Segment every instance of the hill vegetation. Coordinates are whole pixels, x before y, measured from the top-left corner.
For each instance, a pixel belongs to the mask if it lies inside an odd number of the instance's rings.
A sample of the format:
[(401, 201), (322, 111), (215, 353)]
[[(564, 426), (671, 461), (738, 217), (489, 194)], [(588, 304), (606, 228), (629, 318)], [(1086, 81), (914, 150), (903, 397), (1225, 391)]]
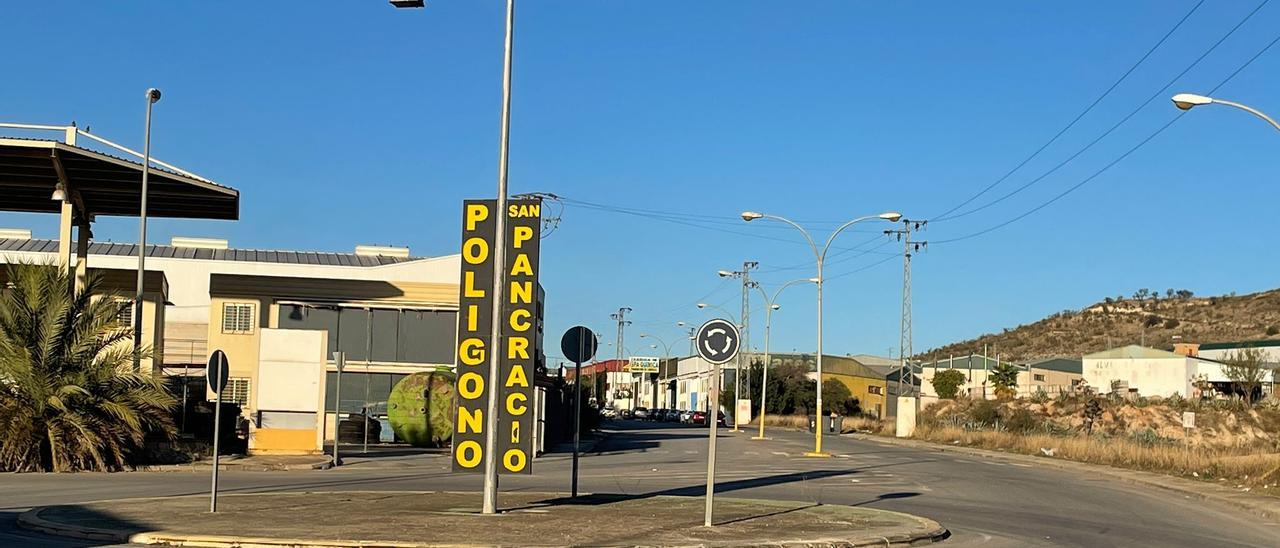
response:
[(1177, 342), (1194, 342), (1199, 343), (1267, 339), (1280, 339), (1280, 289), (1250, 294), (1198, 297), (1188, 290), (1169, 289), (1163, 292), (1151, 289), (1140, 289), (1132, 294), (1114, 296), (1078, 310), (1064, 310), (1039, 321), (930, 350), (918, 356), (923, 360), (943, 359), (948, 356), (987, 352), (1014, 361), (1030, 361), (1055, 356), (1077, 356), (1129, 344), (1138, 344), (1169, 349)]

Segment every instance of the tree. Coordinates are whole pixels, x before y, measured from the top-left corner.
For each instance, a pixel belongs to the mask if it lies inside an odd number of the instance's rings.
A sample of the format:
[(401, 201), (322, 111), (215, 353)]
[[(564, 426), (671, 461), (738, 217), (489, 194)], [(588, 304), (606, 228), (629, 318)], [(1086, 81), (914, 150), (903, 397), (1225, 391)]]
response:
[(943, 399), (952, 399), (956, 397), (960, 386), (967, 382), (967, 379), (963, 373), (956, 369), (947, 369), (934, 375), (931, 383), (939, 397)]
[(844, 383), (832, 378), (825, 378), (823, 385), (823, 398), (824, 414), (834, 413), (845, 416), (857, 415), (861, 412), (860, 403)]
[(170, 439), (176, 434), (170, 411), (177, 402), (153, 375), (132, 372), (133, 359), (151, 355), (146, 347), (134, 354), (131, 329), (119, 323), (121, 308), (116, 300), (102, 294), (99, 278), (90, 274), (81, 290), (72, 292), (72, 279), (63, 268), (35, 265), (10, 265), (6, 273), (11, 286), (0, 291), (0, 433), (0, 470), (29, 471), (119, 470), (126, 466), (151, 432)]
[(1258, 348), (1247, 348), (1228, 354), (1223, 361), (1222, 369), (1225, 376), (1234, 383), (1241, 392), (1246, 403), (1253, 404), (1255, 392), (1260, 392), (1260, 386), (1269, 370), (1264, 367), (1265, 352)]
[(1016, 395), (1017, 377), (1019, 370), (1015, 365), (1007, 362), (1000, 362), (990, 371), (990, 377), (997, 397), (1006, 398), (1011, 398)]
[(1175, 295), (1176, 291), (1172, 288), (1168, 288), (1166, 291), (1166, 298), (1172, 299)]

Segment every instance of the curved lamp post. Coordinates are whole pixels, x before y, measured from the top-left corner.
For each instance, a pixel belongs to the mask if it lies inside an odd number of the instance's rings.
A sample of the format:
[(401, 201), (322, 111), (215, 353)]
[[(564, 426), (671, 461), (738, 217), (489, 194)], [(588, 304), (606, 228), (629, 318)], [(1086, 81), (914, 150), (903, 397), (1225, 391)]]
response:
[[(820, 249), (808, 231), (795, 222), (780, 216), (751, 211), (745, 211), (740, 215), (744, 221), (749, 222), (756, 219), (767, 218), (787, 223), (800, 231), (804, 236), (811, 247), (816, 260), (817, 274), (817, 346), (816, 353), (817, 387), (815, 416), (819, 417), (821, 423), (822, 406), (823, 324), (822, 286), (824, 281), (823, 274), (823, 266), (826, 254), (837, 236), (850, 226), (863, 221), (877, 219), (895, 222), (903, 217), (899, 212), (889, 212), (856, 218), (841, 225), (828, 237), (824, 246)], [(808, 456), (823, 457), (830, 455), (822, 452), (822, 429), (820, 423), (816, 429), (814, 451), (804, 455)]]
[(765, 303), (764, 359), (762, 370), (759, 427), (759, 435), (750, 439), (757, 440), (768, 440), (765, 436), (765, 426), (767, 383), (767, 374), (771, 358), (769, 349), (772, 311), (780, 308), (776, 301), (783, 290), (792, 285), (799, 283), (818, 283), (819, 278), (810, 278), (793, 280), (785, 283), (776, 290), (771, 298), (758, 283), (753, 286), (759, 290)]
[(1186, 111), (1198, 106), (1212, 104), (1219, 104), (1236, 108), (1250, 113), (1264, 120), (1277, 130), (1280, 131), (1280, 123), (1260, 111), (1253, 108), (1236, 102), (1188, 93), (1180, 93), (1172, 97), (1172, 101), (1177, 108), (1181, 110)]

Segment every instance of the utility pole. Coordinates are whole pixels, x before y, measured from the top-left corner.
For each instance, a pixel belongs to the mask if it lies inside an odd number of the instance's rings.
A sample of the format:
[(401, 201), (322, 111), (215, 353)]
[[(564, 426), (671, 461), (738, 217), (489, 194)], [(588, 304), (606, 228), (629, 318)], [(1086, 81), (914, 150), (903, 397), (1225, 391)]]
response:
[[(739, 325), (741, 349), (735, 359), (734, 402), (730, 412), (733, 416), (733, 431), (739, 431), (739, 425), (736, 400), (743, 398), (741, 379), (745, 369), (749, 369), (750, 364), (749, 351), (749, 292), (752, 287), (759, 287), (757, 283), (750, 280), (749, 273), (751, 269), (758, 268), (758, 261), (744, 261), (742, 271), (719, 271), (719, 276), (729, 278), (740, 278), (742, 282), (742, 305)], [(750, 380), (749, 374), (745, 385), (749, 398), (750, 390)]]
[[(904, 395), (904, 381), (906, 375), (913, 375), (914, 369), (909, 362), (913, 353), (911, 305), (911, 259), (914, 252), (918, 252), (926, 246), (928, 242), (920, 241), (915, 241), (911, 239), (912, 234), (927, 225), (927, 221), (915, 221), (902, 217), (903, 229), (884, 230), (884, 234), (895, 237), (903, 243), (904, 270), (903, 275), (902, 308), (899, 354), (900, 362), (898, 394)], [(911, 381), (911, 387), (914, 392), (914, 377)]]
[[(626, 319), (626, 314), (633, 310), (628, 307), (620, 307), (617, 313), (611, 314), (611, 318), (617, 322), (616, 356), (618, 365), (622, 363), (623, 355), (624, 351), (623, 348), (625, 337), (625, 326), (633, 323)], [(636, 388), (635, 375), (636, 374), (632, 373), (632, 389), (630, 401), (630, 406), (633, 410), (635, 406), (635, 392)]]

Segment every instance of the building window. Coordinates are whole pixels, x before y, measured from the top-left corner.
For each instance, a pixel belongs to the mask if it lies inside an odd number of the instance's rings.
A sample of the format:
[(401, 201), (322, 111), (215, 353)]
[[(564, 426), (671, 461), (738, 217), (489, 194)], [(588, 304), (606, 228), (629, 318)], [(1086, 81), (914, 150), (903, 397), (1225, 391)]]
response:
[(1033, 381), (1036, 382), (1044, 382), (1045, 380), (1045, 375), (1041, 374), (1033, 374)]
[(868, 386), (868, 392), (871, 394), (883, 394), (883, 388), (875, 385)]
[(133, 327), (133, 300), (117, 298), (115, 302), (118, 307), (119, 312), (116, 321), (121, 327)]
[(222, 397), (222, 402), (234, 403), (243, 406), (249, 404), (250, 386), (251, 379), (246, 377), (232, 377), (228, 379), (228, 383)]
[(222, 332), (230, 334), (249, 334), (253, 332), (254, 318), (254, 305), (247, 303), (224, 303), (223, 307), (222, 326)]

